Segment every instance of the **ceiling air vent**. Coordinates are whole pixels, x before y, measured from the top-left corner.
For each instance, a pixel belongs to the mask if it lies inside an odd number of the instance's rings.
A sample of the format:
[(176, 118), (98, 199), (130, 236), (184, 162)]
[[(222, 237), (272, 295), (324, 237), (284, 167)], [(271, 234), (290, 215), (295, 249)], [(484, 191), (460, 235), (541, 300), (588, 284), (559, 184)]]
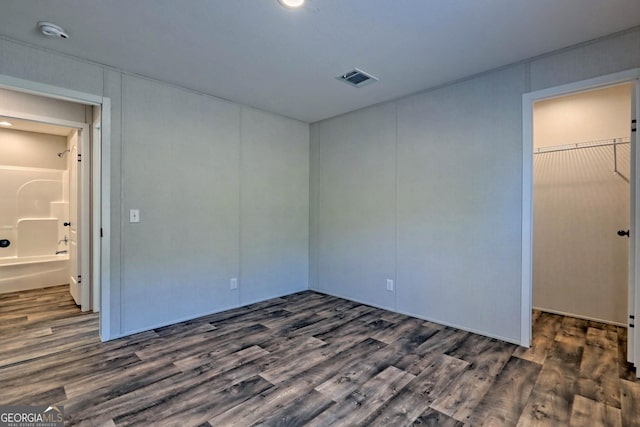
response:
[(356, 87), (361, 87), (367, 85), (376, 81), (379, 79), (359, 69), (355, 68), (355, 69), (337, 77), (337, 79)]

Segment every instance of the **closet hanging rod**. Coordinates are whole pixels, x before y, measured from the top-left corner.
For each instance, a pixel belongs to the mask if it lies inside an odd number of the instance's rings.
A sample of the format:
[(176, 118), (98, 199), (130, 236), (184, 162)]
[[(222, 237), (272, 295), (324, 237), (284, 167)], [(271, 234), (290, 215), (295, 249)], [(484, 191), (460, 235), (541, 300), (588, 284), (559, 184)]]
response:
[(577, 143), (535, 148), (532, 153), (536, 154), (565, 151), (588, 148), (600, 147), (609, 146), (615, 146), (623, 144), (630, 144), (630, 137), (621, 137), (617, 138), (598, 140)]

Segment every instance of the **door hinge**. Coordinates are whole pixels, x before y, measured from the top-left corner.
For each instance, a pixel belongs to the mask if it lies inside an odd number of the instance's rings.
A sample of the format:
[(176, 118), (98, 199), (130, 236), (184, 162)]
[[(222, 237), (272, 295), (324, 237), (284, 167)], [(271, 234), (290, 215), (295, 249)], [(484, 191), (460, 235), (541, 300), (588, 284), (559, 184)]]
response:
[(78, 153), (80, 154), (77, 154), (77, 161), (80, 162), (82, 161), (82, 154)]
[(634, 328), (634, 324), (629, 324), (630, 329), (631, 328)]
[(100, 236), (102, 239), (103, 235), (103, 229), (101, 226), (100, 231)]
[(82, 279), (81, 275), (78, 275), (77, 280), (78, 284), (82, 283)]
[(635, 320), (635, 316), (633, 315), (629, 315), (629, 318), (633, 320), (634, 318)]
[(637, 123), (636, 119), (633, 119), (631, 122), (631, 132), (636, 132)]

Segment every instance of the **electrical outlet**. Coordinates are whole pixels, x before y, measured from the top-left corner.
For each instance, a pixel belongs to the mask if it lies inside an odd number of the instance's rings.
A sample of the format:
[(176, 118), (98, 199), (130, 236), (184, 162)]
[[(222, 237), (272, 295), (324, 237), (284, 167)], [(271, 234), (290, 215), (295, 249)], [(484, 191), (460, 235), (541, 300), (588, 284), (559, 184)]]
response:
[(386, 282), (386, 290), (390, 292), (393, 292), (394, 288), (394, 281), (391, 279), (387, 279)]
[(236, 290), (238, 287), (238, 279), (236, 278), (231, 278), (230, 281), (230, 289), (232, 290)]

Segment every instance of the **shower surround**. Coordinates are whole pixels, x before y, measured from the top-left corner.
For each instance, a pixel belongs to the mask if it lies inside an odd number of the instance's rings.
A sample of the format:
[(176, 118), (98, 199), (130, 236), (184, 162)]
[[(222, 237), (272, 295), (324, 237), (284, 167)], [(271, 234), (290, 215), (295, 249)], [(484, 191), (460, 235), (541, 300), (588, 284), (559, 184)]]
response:
[(68, 172), (63, 170), (0, 165), (0, 240), (5, 242), (0, 245), (0, 293), (54, 286), (68, 283), (69, 277), (66, 229), (64, 223), (68, 217), (68, 199), (67, 190)]

